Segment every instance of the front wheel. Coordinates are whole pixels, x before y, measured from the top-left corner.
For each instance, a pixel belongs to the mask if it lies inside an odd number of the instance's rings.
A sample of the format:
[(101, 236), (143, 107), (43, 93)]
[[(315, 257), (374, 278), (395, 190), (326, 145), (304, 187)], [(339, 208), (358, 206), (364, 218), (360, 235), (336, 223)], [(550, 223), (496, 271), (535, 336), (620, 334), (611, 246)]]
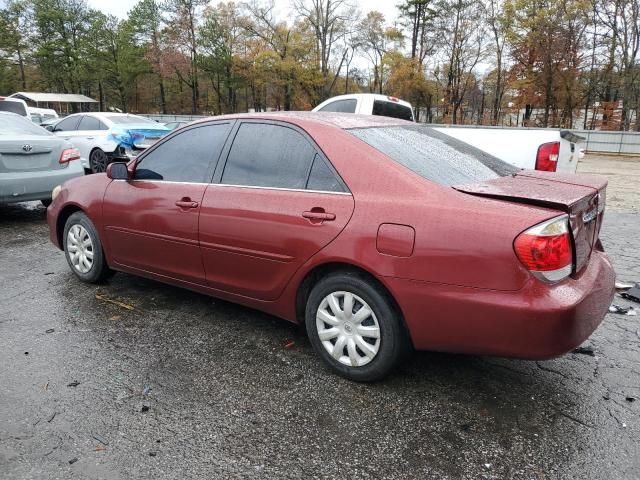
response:
[(307, 301), (305, 318), (306, 328), (314, 350), (333, 371), (352, 380), (366, 382), (378, 380), (385, 376), (398, 362), (407, 346), (404, 328), (399, 314), (387, 294), (381, 286), (366, 278), (353, 273), (337, 273), (323, 279), (314, 286)]
[(63, 236), (63, 240), (65, 255), (68, 263), (75, 275), (83, 281), (90, 283), (96, 283), (101, 281), (108, 277), (112, 272), (107, 265), (99, 236), (94, 225), (88, 217), (83, 212), (75, 212), (68, 219), (65, 225)]
[(90, 167), (92, 173), (98, 173), (105, 172), (108, 164), (108, 158), (105, 152), (100, 149), (96, 149), (91, 152), (89, 159), (89, 163)]

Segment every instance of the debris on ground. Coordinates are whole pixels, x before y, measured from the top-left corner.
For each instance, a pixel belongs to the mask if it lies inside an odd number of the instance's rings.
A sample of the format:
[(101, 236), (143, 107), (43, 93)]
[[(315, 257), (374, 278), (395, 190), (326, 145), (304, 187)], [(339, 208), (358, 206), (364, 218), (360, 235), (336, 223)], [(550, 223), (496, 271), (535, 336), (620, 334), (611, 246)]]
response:
[(51, 423), (57, 414), (57, 412), (53, 412), (53, 413), (47, 421), (49, 423)]
[(74, 381), (68, 384), (67, 383), (67, 387), (76, 387), (81, 383), (78, 381)]
[(115, 321), (117, 321), (121, 319), (121, 316), (119, 315), (115, 315), (111, 317), (110, 316), (110, 320)]
[(152, 389), (150, 386), (146, 385), (143, 389), (142, 391), (142, 395), (145, 396), (149, 395)]
[(101, 445), (99, 445), (93, 450), (97, 452), (100, 451), (105, 451), (107, 450), (105, 446)]
[(141, 412), (144, 413), (148, 412), (150, 408), (148, 405), (143, 405), (141, 408)]
[(285, 349), (289, 349), (295, 346), (295, 341), (290, 339), (286, 339), (285, 341), (284, 339), (283, 345)]
[(589, 355), (590, 356), (595, 357), (595, 352), (593, 348), (589, 346), (584, 346), (586, 347), (579, 347), (575, 349), (574, 349), (572, 353), (579, 354)]
[(626, 291), (627, 292), (620, 293), (620, 296), (628, 300), (630, 300), (637, 303), (640, 303), (640, 284), (636, 283), (633, 287)]
[(77, 462), (78, 460), (78, 458), (76, 457), (73, 458), (68, 461), (69, 464), (73, 464)]
[(51, 328), (45, 331), (47, 332), (44, 333), (48, 333), (47, 334), (55, 332), (55, 329)]
[(609, 308), (609, 312), (612, 313), (620, 314), (624, 315), (633, 316), (637, 315), (637, 314), (636, 310), (632, 307), (623, 307), (618, 305), (612, 304)]
[(625, 399), (626, 401), (631, 403), (635, 401), (636, 399), (637, 398), (630, 396), (629, 396), (625, 397)]
[(618, 290), (627, 290), (635, 286), (634, 285), (634, 284), (626, 282), (616, 281), (615, 284), (615, 289)]
[(149, 456), (153, 457), (157, 456), (157, 452), (155, 451), (150, 451), (149, 454)]
[(93, 438), (104, 445), (109, 445), (109, 442), (101, 436), (98, 434), (93, 433), (92, 435), (92, 439)]
[(101, 294), (95, 294), (95, 298), (99, 300), (113, 304), (121, 307), (122, 308), (129, 310), (135, 310), (135, 307), (133, 306), (120, 301), (111, 299)]

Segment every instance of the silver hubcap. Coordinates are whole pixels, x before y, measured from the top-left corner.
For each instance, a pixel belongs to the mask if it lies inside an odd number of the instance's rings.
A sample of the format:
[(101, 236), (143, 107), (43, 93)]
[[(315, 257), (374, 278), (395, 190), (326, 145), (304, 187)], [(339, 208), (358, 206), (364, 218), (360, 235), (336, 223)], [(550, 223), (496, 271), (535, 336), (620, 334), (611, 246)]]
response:
[(353, 293), (342, 291), (338, 291), (327, 295), (320, 304), (316, 316), (316, 324), (317, 332), (324, 348), (334, 359), (347, 366), (357, 367), (365, 365), (372, 361), (378, 353), (380, 345), (380, 329), (378, 321), (373, 311), (365, 301)]
[(90, 271), (93, 265), (94, 253), (93, 245), (89, 233), (82, 225), (76, 224), (71, 227), (68, 233), (66, 246), (69, 257), (74, 268), (79, 272), (84, 274)]

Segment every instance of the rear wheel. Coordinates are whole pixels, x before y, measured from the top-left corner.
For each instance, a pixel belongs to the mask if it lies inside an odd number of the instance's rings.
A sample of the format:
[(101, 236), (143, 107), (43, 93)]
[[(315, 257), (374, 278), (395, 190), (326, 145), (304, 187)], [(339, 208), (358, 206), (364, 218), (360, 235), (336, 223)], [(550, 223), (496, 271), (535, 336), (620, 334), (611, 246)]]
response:
[(92, 173), (98, 173), (105, 172), (108, 164), (108, 158), (105, 152), (100, 149), (95, 149), (91, 152), (89, 160), (90, 168)]
[(368, 279), (352, 273), (337, 273), (323, 279), (314, 286), (307, 301), (305, 318), (307, 333), (316, 352), (333, 371), (351, 380), (367, 382), (381, 379), (397, 364), (406, 347), (405, 332), (399, 314), (383, 288)]
[(108, 277), (112, 272), (107, 265), (99, 236), (95, 227), (89, 218), (83, 212), (75, 212), (68, 218), (64, 228), (63, 239), (64, 250), (69, 265), (76, 276), (83, 281), (90, 283), (96, 283), (101, 281)]

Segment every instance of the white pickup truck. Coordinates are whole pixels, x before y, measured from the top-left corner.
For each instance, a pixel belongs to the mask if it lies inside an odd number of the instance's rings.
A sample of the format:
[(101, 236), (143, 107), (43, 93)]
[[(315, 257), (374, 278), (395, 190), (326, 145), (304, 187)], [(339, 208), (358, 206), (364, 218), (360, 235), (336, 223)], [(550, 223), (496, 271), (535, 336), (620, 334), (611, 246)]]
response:
[[(583, 151), (579, 144), (586, 139), (568, 130), (556, 129), (485, 127), (430, 125), (435, 130), (464, 142), (519, 168), (554, 172), (575, 173), (578, 163)], [(312, 110), (388, 116), (410, 120), (414, 120), (412, 104), (397, 98), (373, 94), (350, 94), (330, 98)]]

